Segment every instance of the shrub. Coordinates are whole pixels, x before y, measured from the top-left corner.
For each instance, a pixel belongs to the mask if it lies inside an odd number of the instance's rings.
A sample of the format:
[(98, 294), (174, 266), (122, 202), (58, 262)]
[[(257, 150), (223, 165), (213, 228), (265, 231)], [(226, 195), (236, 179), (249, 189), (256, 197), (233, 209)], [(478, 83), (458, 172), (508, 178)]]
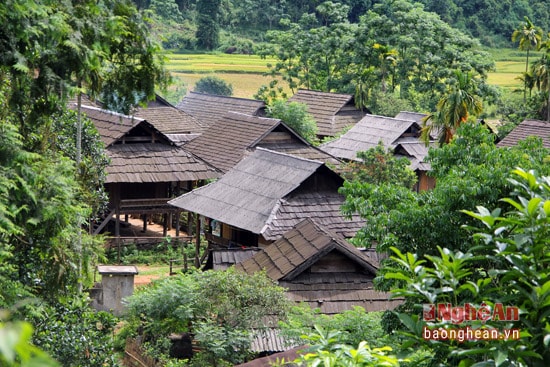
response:
[(233, 93), (233, 85), (229, 84), (222, 79), (216, 76), (207, 76), (198, 80), (193, 91), (209, 94), (219, 95), (226, 96), (231, 96)]

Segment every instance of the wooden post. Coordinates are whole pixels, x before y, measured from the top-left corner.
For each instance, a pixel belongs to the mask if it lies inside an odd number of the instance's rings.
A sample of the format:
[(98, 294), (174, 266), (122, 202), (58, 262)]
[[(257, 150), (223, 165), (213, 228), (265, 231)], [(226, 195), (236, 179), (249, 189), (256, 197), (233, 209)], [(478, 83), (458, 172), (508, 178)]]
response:
[(168, 226), (168, 215), (169, 214), (165, 213), (163, 215), (163, 237), (165, 237), (167, 236)]
[(143, 217), (143, 227), (142, 232), (146, 232), (147, 228), (147, 224), (148, 218), (147, 214), (144, 214)]
[(196, 214), (196, 231), (195, 236), (196, 241), (195, 246), (195, 267), (198, 269), (200, 266), (200, 219), (199, 214)]

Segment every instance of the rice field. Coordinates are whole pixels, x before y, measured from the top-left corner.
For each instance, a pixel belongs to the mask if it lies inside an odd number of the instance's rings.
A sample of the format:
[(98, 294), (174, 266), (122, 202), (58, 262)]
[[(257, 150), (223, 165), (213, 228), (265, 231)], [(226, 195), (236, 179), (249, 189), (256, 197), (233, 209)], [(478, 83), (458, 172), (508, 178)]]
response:
[[(261, 86), (269, 83), (271, 78), (262, 75), (269, 70), (266, 64), (277, 62), (273, 59), (263, 59), (256, 55), (248, 55), (214, 53), (210, 54), (168, 54), (167, 68), (175, 78), (176, 84), (171, 88), (180, 88), (184, 86), (187, 91), (191, 91), (198, 80), (207, 75), (216, 75), (233, 86), (234, 96), (244, 98), (253, 98)], [(488, 80), (490, 84), (498, 86), (509, 91), (516, 89), (521, 89), (521, 82), (516, 79), (525, 69), (525, 53), (515, 49), (489, 49), (488, 51), (496, 61), (496, 71), (489, 73)], [(531, 52), (530, 61), (540, 56), (536, 53)]]

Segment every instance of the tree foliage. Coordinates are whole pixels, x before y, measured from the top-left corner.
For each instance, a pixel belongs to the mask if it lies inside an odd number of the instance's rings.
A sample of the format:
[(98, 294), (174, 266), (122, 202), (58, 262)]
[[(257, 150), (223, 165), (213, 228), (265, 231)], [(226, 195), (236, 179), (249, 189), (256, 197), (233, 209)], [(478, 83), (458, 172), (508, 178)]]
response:
[(482, 113), (482, 103), (480, 98), (476, 92), (476, 84), (469, 73), (463, 73), (458, 70), (455, 73), (454, 82), (447, 92), (442, 96), (437, 105), (437, 111), (423, 119), (423, 124), (421, 138), (428, 145), (434, 132), (438, 134), (438, 140), (440, 144), (448, 144), (460, 125), (467, 122), (471, 113), (474, 117)]
[(294, 362), (305, 366), (318, 367), (395, 367), (399, 366), (399, 361), (397, 357), (388, 354), (393, 350), (389, 347), (371, 348), (366, 341), (359, 342), (357, 348), (341, 342), (341, 335), (338, 330), (330, 329), (326, 329), (316, 326), (315, 332), (308, 335), (305, 339), (310, 345)]
[(353, 242), (360, 247), (367, 247), (377, 243), (378, 251), (387, 252), (391, 246), (403, 252), (413, 252), (421, 256), (425, 254), (435, 254), (437, 246), (444, 243), (447, 249), (465, 251), (471, 246), (467, 233), (459, 228), (462, 224), (475, 225), (474, 221), (463, 214), (462, 210), (475, 210), (475, 205), (495, 206), (499, 199), (511, 190), (511, 186), (507, 178), (514, 167), (521, 166), (527, 169), (535, 169), (542, 174), (549, 173), (548, 159), (549, 155), (548, 149), (543, 148), (541, 140), (529, 139), (516, 147), (508, 148), (497, 148), (494, 143), (494, 138), (484, 126), (475, 123), (461, 125), (451, 143), (437, 149), (430, 149), (428, 159), (431, 164), (431, 174), (437, 181), (436, 187), (432, 190), (415, 193), (401, 186), (386, 184), (376, 185), (345, 182), (341, 192), (347, 197), (342, 209), (346, 214), (357, 213), (367, 220), (365, 227), (359, 231)]
[(318, 130), (316, 122), (311, 114), (309, 114), (307, 105), (297, 102), (287, 102), (280, 100), (278, 100), (273, 102), (268, 106), (267, 113), (269, 117), (280, 119), (282, 121), (299, 135), (311, 144), (318, 144), (317, 133)]
[(407, 158), (397, 158), (391, 149), (387, 149), (380, 141), (377, 146), (366, 151), (357, 152), (358, 161), (349, 162), (344, 169), (344, 176), (349, 182), (349, 186), (369, 184), (375, 185), (388, 184), (396, 185), (411, 189), (415, 184), (417, 180), (415, 173), (409, 168), (410, 162)]
[(195, 85), (194, 91), (209, 94), (219, 95), (226, 96), (231, 96), (233, 93), (233, 86), (222, 79), (216, 76), (206, 76), (199, 79)]
[(363, 107), (373, 103), (372, 99), (380, 93), (390, 93), (399, 91), (400, 98), (415, 101), (415, 108), (431, 110), (446, 90), (449, 79), (455, 77), (455, 69), (476, 77), (479, 96), (491, 99), (497, 94), (486, 82), (487, 72), (495, 66), (488, 54), (480, 50), (476, 40), (451, 27), (434, 14), (423, 10), (422, 5), (400, 1), (382, 1), (361, 17), (358, 23), (349, 23), (344, 15), (348, 8), (340, 7), (338, 12), (331, 7), (320, 5), (317, 9), (317, 14), (305, 14), (297, 23), (285, 22), (286, 30), (276, 30), (268, 32), (268, 38), (274, 46), (259, 51), (261, 55), (276, 57), (277, 62), (270, 66), (272, 76), (280, 75), (292, 91), (301, 88), (355, 94), (357, 104)]
[(250, 353), (250, 338), (253, 327), (261, 329), (263, 317), (269, 315), (283, 317), (286, 313), (288, 304), (282, 288), (278, 287), (264, 274), (260, 273), (250, 276), (231, 268), (226, 271), (211, 271), (183, 274), (158, 281), (131, 296), (128, 301), (127, 329), (121, 336), (141, 334), (157, 355), (165, 359), (168, 355), (167, 337), (172, 333), (191, 333), (201, 351), (195, 354), (190, 362), (193, 365), (217, 365), (224, 362), (239, 363)]
[[(502, 199), (501, 205), (493, 210), (480, 205), (473, 211), (463, 212), (481, 223), (482, 227), (469, 228), (474, 234), (470, 241), (471, 245), (465, 252), (439, 247), (439, 253), (423, 258), (412, 253), (404, 253), (394, 248), (393, 266), (386, 268), (385, 278), (399, 280), (404, 285), (393, 290), (395, 296), (404, 297), (412, 306), (407, 314), (402, 312), (399, 316), (406, 329), (404, 348), (425, 348), (436, 351), (433, 365), (440, 363), (464, 366), (546, 366), (550, 361), (550, 331), (548, 318), (550, 309), (549, 239), (550, 223), (550, 179), (535, 172), (515, 169), (509, 181), (513, 189), (512, 195)], [(474, 329), (520, 330), (520, 338), (502, 338), (495, 340), (464, 340), (459, 343), (446, 340), (425, 340), (422, 333), (425, 327), (432, 329), (457, 327), (438, 319), (430, 323), (419, 316), (423, 303), (430, 304), (450, 303), (454, 306), (470, 304), (476, 307), (486, 305), (492, 314), (497, 304), (519, 307), (519, 319), (461, 320), (459, 327), (470, 327)]]
[(221, 0), (197, 0), (197, 30), (196, 34), (197, 42), (197, 46), (202, 49), (211, 50), (215, 49), (218, 45), (219, 41), (219, 32), (220, 28), (219, 19)]

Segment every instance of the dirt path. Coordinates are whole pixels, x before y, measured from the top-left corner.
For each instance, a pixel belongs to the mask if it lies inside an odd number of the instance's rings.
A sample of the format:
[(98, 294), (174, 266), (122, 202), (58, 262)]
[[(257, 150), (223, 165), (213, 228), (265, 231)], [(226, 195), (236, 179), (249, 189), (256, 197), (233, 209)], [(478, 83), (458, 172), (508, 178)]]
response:
[(151, 281), (169, 276), (169, 265), (137, 265), (138, 270), (138, 274), (134, 278), (134, 286), (137, 287), (145, 285), (150, 283)]

